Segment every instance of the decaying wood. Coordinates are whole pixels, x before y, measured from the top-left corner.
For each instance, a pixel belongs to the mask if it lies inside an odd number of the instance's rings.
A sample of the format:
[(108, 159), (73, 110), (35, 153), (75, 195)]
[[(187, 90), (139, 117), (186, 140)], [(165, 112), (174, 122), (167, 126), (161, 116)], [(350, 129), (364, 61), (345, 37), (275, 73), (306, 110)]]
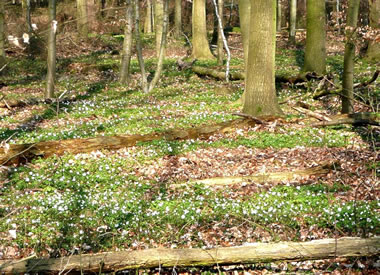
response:
[(30, 259), (23, 261), (0, 261), (0, 273), (6, 275), (14, 274), (37, 273), (62, 274), (82, 272), (113, 272), (128, 269), (163, 267), (204, 266), (247, 264), (262, 262), (285, 261), (289, 260), (294, 261), (311, 260), (342, 257), (358, 257), (379, 255), (380, 251), (380, 237), (374, 237), (366, 239), (360, 238), (348, 238), (315, 240), (307, 242), (252, 243), (244, 246), (234, 247), (227, 247), (208, 249), (153, 249), (134, 251), (115, 252), (87, 255), (77, 255), (54, 259)]
[(334, 168), (334, 164), (327, 163), (322, 165), (306, 169), (293, 171), (284, 172), (262, 173), (254, 175), (241, 177), (222, 177), (212, 178), (200, 180), (191, 181), (187, 183), (181, 184), (177, 184), (173, 185), (174, 187), (192, 184), (201, 184), (210, 186), (225, 185), (231, 185), (244, 183), (249, 184), (256, 183), (277, 182), (293, 180), (299, 178), (307, 176), (318, 175), (323, 175), (327, 174)]
[(331, 119), (327, 116), (314, 112), (305, 108), (299, 107), (291, 107), (295, 110), (299, 112), (307, 115), (311, 117), (313, 117), (321, 121), (330, 121)]
[(234, 115), (239, 116), (245, 118), (251, 119), (252, 120), (256, 123), (261, 124), (267, 124), (264, 121), (256, 117), (252, 116), (248, 114), (240, 113), (231, 113)]
[(354, 87), (355, 88), (360, 88), (365, 87), (376, 81), (376, 80), (378, 77), (380, 73), (380, 70), (376, 70), (374, 74), (370, 80), (360, 83), (355, 84)]
[(312, 124), (311, 126), (313, 127), (330, 126), (346, 124), (350, 124), (358, 126), (363, 125), (371, 125), (380, 126), (380, 115), (375, 113), (355, 113), (351, 114), (347, 114), (337, 115), (330, 118), (330, 121), (324, 121)]
[(111, 150), (134, 146), (139, 142), (143, 142), (164, 139), (169, 140), (202, 139), (207, 138), (214, 134), (227, 132), (237, 128), (242, 128), (255, 125), (255, 122), (251, 119), (238, 119), (209, 126), (205, 126), (180, 130), (181, 129), (175, 129), (160, 133), (155, 133), (144, 135), (129, 135), (107, 136), (102, 136), (93, 138), (79, 139), (72, 139), (56, 141), (50, 141), (28, 144), (15, 144), (9, 145), (9, 148), (0, 147), (0, 165), (5, 165), (16, 164), (22, 162), (29, 161), (37, 157), (42, 157), (46, 158), (55, 155), (63, 155), (65, 152), (74, 154), (90, 152), (101, 149), (107, 149)]

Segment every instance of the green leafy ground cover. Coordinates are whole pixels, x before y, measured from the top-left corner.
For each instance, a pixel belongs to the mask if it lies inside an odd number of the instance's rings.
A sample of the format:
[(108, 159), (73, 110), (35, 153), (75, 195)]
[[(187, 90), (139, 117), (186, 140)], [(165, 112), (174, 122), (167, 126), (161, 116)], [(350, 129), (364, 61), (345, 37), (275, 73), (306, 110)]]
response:
[[(287, 117), (266, 126), (259, 126), (216, 135), (204, 140), (168, 141), (164, 140), (140, 143), (135, 147), (112, 151), (102, 150), (86, 154), (70, 155), (37, 160), (21, 166), (2, 170), (0, 181), (0, 252), (7, 257), (11, 250), (20, 257), (33, 253), (54, 256), (70, 254), (73, 249), (84, 249), (87, 253), (119, 248), (180, 247), (210, 247), (218, 245), (230, 246), (256, 241), (305, 240), (327, 237), (352, 236), (369, 236), (380, 233), (379, 215), (380, 203), (375, 189), (379, 163), (374, 146), (362, 138), (361, 133), (372, 130), (341, 126), (318, 129), (307, 126), (309, 119), (293, 111), (290, 107), (292, 101), (282, 106)], [(171, 128), (189, 128), (236, 119), (232, 113), (241, 110), (239, 99), (243, 90), (243, 82), (227, 84), (195, 76), (189, 71), (179, 72), (173, 58), (166, 60), (163, 77), (158, 87), (151, 94), (143, 94), (138, 87), (138, 63), (132, 62), (133, 79), (128, 88), (117, 83), (119, 57), (103, 52), (59, 61), (58, 94), (68, 99), (56, 104), (39, 103), (4, 111), (0, 118), (0, 140), (6, 143), (22, 143), (123, 134), (145, 134), (164, 131)], [(327, 176), (286, 181), (279, 184), (244, 184), (221, 188), (194, 185), (172, 188), (174, 183), (214, 176), (247, 175), (251, 172), (290, 171), (317, 165), (325, 160), (338, 161), (339, 165)], [(9, 85), (3, 92), (9, 99), (42, 98), (44, 63), (40, 60), (31, 61), (20, 59), (10, 64), (10, 72), (18, 78), (6, 75), (1, 78)], [(337, 111), (339, 103), (334, 100), (316, 103), (305, 89), (287, 85), (278, 87), (280, 101), (292, 95), (300, 94), (302, 100), (329, 114)], [(278, 71), (295, 73), (299, 71), (300, 54), (298, 50), (278, 50), (277, 63)], [(371, 65), (359, 60), (356, 64), (361, 80), (371, 77)], [(340, 68), (342, 56), (329, 56), (330, 69), (336, 73)], [(237, 71), (243, 68), (242, 59), (234, 58), (232, 64)], [(147, 59), (148, 71), (153, 72), (155, 59)], [(202, 66), (215, 66), (215, 63), (198, 63)], [(329, 110), (323, 108), (328, 102)]]

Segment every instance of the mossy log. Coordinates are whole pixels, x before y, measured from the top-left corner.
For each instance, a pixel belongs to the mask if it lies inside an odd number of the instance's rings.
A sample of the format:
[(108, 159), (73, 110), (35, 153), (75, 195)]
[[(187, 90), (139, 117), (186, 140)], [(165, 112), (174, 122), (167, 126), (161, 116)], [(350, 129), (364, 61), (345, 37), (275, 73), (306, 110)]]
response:
[(357, 126), (370, 125), (380, 126), (380, 115), (375, 113), (355, 113), (351, 114), (344, 114), (338, 115), (331, 117), (330, 121), (323, 121), (310, 125), (313, 127), (332, 126), (345, 124), (349, 124)]
[(130, 135), (102, 136), (93, 138), (75, 139), (42, 142), (26, 144), (11, 144), (8, 148), (0, 147), (0, 165), (5, 165), (16, 164), (31, 160), (37, 157), (42, 157), (46, 158), (55, 155), (63, 155), (65, 152), (75, 154), (80, 153), (84, 153), (102, 149), (112, 150), (134, 146), (139, 142), (143, 142), (163, 139), (171, 141), (175, 140), (198, 139), (196, 138), (204, 139), (209, 137), (214, 134), (227, 132), (233, 129), (242, 128), (255, 125), (255, 122), (251, 119), (239, 119), (208, 126), (204, 126), (186, 129), (175, 129), (160, 133), (155, 133), (144, 135)]
[(254, 183), (277, 182), (293, 180), (297, 178), (314, 175), (323, 175), (327, 174), (334, 168), (334, 164), (329, 164), (327, 163), (322, 165), (310, 168), (300, 170), (283, 172), (262, 173), (249, 176), (239, 177), (219, 177), (200, 180), (196, 180), (181, 184), (176, 184), (173, 186), (179, 186), (191, 184), (202, 184), (211, 186), (222, 185), (229, 185), (245, 183), (250, 184)]
[(380, 249), (380, 237), (374, 237), (368, 239), (356, 238), (324, 239), (304, 242), (255, 243), (248, 245), (237, 247), (227, 247), (208, 249), (152, 249), (136, 251), (131, 251), (115, 252), (87, 255), (77, 255), (54, 259), (28, 259), (17, 261), (0, 261), (0, 273), (5, 275), (12, 274), (39, 273), (59, 274), (76, 273), (80, 272), (87, 273), (94, 272), (98, 273), (105, 272), (113, 272), (128, 269), (145, 269), (157, 267), (176, 267), (207, 266), (239, 264), (250, 264), (254, 263), (291, 260), (296, 261), (311, 260), (342, 257), (358, 257), (379, 255)]

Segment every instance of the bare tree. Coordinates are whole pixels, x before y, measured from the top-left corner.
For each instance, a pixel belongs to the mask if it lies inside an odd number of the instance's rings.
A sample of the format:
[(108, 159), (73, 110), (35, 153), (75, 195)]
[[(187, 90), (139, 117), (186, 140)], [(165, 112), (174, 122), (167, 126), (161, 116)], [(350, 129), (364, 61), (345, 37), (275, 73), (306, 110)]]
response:
[(129, 82), (130, 70), (130, 62), (132, 53), (133, 25), (133, 7), (131, 1), (132, 0), (126, 0), (126, 23), (124, 33), (124, 40), (123, 44), (122, 57), (120, 75), (120, 81), (122, 84), (126, 84)]
[(47, 76), (47, 86), (45, 92), (45, 98), (53, 98), (54, 96), (55, 83), (56, 63), (56, 32), (57, 28), (56, 13), (56, 0), (49, 0), (48, 14), (49, 16), (49, 24), (50, 24), (48, 36), (48, 58), (47, 63), (48, 67)]

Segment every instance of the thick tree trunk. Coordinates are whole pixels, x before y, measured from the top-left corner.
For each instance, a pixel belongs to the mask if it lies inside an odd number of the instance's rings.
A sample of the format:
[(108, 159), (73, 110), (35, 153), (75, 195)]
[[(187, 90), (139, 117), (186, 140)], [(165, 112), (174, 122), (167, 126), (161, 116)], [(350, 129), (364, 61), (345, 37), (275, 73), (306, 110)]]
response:
[(163, 25), (164, 9), (164, 5), (163, 1), (165, 0), (154, 0), (154, 14), (155, 28), (156, 48), (156, 56), (159, 57), (160, 53), (161, 46), (161, 42), (163, 31)]
[(74, 139), (55, 141), (49, 141), (30, 144), (18, 144), (10, 145), (9, 150), (0, 146), (0, 166), (15, 163), (19, 163), (26, 160), (31, 160), (38, 157), (49, 157), (53, 155), (63, 155), (65, 152), (75, 154), (80, 153), (84, 153), (102, 149), (116, 150), (121, 148), (135, 146), (138, 142), (142, 142), (163, 139), (168, 140), (205, 139), (217, 133), (225, 133), (237, 129), (255, 125), (255, 122), (251, 119), (239, 119), (225, 122), (209, 126), (204, 126), (196, 128), (183, 129), (175, 129), (160, 133), (155, 133), (144, 135), (134, 135), (104, 136), (94, 138), (80, 139)]
[(219, 19), (222, 26), (222, 28), (221, 28), (218, 23), (218, 31), (217, 50), (217, 55), (218, 65), (223, 65), (224, 55), (223, 36), (222, 31), (223, 33), (224, 19), (223, 21), (224, 11), (224, 0), (218, 0), (218, 14), (220, 19)]
[(192, 33), (193, 37), (192, 42), (193, 46), (192, 51), (192, 58), (200, 60), (215, 59), (211, 52), (209, 47), (209, 43), (207, 38), (206, 15), (206, 4), (205, 0), (193, 0), (192, 19)]
[(307, 29), (306, 40), (305, 61), (303, 70), (307, 72), (315, 72), (319, 74), (324, 74), (326, 71), (326, 31), (325, 0), (307, 0)]
[(380, 240), (379, 236), (366, 239), (345, 237), (338, 239), (325, 239), (306, 242), (254, 243), (238, 247), (224, 247), (209, 249), (167, 249), (163, 248), (132, 251), (127, 251), (85, 255), (76, 255), (62, 258), (40, 259), (34, 259), (15, 261), (0, 261), (0, 270), (5, 275), (31, 273), (65, 274), (70, 272), (75, 273), (83, 272), (88, 273), (99, 273), (104, 272), (108, 273), (128, 269), (143, 269), (159, 267), (208, 266), (229, 265), (246, 264), (279, 261), (298, 261), (337, 258), (374, 256), (379, 254)]
[(130, 76), (130, 62), (132, 54), (132, 50), (133, 30), (133, 6), (131, 0), (126, 0), (126, 22), (124, 34), (124, 40), (123, 44), (122, 57), (120, 75), (120, 82), (123, 84), (128, 84)]
[(144, 27), (144, 33), (152, 33), (153, 30), (152, 25), (152, 5), (151, 0), (147, 0), (147, 4), (145, 16)]
[(355, 46), (355, 36), (359, 10), (360, 0), (348, 0), (348, 8), (346, 28), (346, 40), (344, 58), (343, 82), (342, 85), (342, 113), (350, 113), (354, 112), (353, 105), (353, 84), (354, 68)]
[(147, 78), (145, 70), (145, 66), (143, 58), (141, 41), (140, 26), (140, 13), (139, 0), (133, 0), (135, 5), (135, 30), (136, 48), (139, 65), (141, 73), (141, 84), (143, 92), (146, 93), (148, 92), (148, 87)]
[(174, 27), (174, 35), (176, 39), (179, 39), (181, 37), (182, 29), (182, 1), (180, 0), (175, 0), (175, 8)]
[(5, 50), (4, 46), (5, 42), (4, 25), (5, 25), (4, 14), (5, 14), (4, 9), (4, 1), (0, 1), (0, 70), (5, 63)]
[(289, 3), (290, 8), (289, 23), (289, 39), (291, 44), (295, 45), (296, 43), (296, 27), (297, 9), (297, 0), (290, 0)]
[(49, 0), (49, 5), (48, 9), (49, 13), (49, 20), (50, 24), (48, 38), (48, 58), (47, 63), (48, 67), (47, 76), (47, 86), (45, 92), (45, 98), (52, 98), (54, 97), (56, 66), (56, 32), (57, 28), (56, 13), (56, 0)]
[[(380, 31), (380, 1), (378, 0), (369, 0), (369, 11), (370, 27), (376, 31)], [(377, 62), (379, 62), (380, 58), (380, 42), (379, 40), (375, 40), (369, 42), (367, 53), (367, 58), (372, 61)]]
[(275, 29), (276, 31), (275, 18), (275, 1), (261, 0), (251, 0), (251, 13), (249, 41), (249, 53), (247, 71), (246, 88), (244, 94), (244, 103), (243, 112), (250, 115), (257, 116), (261, 116), (281, 114), (281, 110), (277, 101), (275, 86)]
[(77, 0), (77, 28), (78, 32), (81, 37), (86, 38), (88, 37), (88, 19), (87, 4), (87, 0)]

